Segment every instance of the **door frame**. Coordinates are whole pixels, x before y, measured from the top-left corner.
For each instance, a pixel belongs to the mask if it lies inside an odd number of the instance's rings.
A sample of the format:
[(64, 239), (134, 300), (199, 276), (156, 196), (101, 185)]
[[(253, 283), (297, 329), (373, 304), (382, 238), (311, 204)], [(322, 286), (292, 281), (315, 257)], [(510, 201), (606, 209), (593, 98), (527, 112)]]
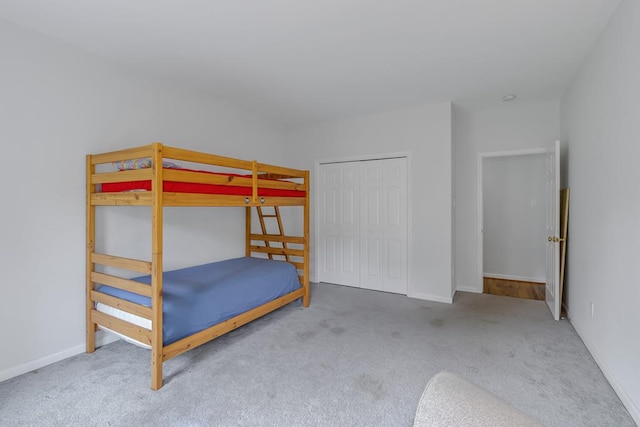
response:
[(313, 225), (312, 230), (313, 241), (311, 246), (313, 250), (314, 270), (311, 276), (311, 281), (319, 284), (320, 256), (319, 246), (320, 242), (320, 221), (318, 220), (320, 216), (320, 194), (319, 169), (322, 164), (342, 163), (400, 158), (407, 158), (407, 270), (407, 295), (411, 295), (412, 289), (411, 284), (413, 233), (412, 184), (412, 153), (409, 151), (402, 151), (396, 152), (362, 155), (358, 155), (316, 160), (314, 161), (313, 198), (313, 217), (312, 221)]
[(488, 158), (517, 156), (528, 155), (536, 155), (554, 153), (556, 147), (542, 147), (538, 148), (516, 150), (489, 152), (484, 152), (478, 153), (477, 162), (477, 184), (478, 182), (477, 192), (478, 196), (477, 201), (477, 241), (478, 245), (477, 250), (478, 257), (477, 264), (477, 283), (475, 291), (478, 293), (483, 293), (483, 272), (484, 274), (483, 262), (484, 258), (483, 253), (483, 241), (484, 237), (483, 230), (483, 223), (484, 219), (483, 210), (483, 176), (484, 160)]

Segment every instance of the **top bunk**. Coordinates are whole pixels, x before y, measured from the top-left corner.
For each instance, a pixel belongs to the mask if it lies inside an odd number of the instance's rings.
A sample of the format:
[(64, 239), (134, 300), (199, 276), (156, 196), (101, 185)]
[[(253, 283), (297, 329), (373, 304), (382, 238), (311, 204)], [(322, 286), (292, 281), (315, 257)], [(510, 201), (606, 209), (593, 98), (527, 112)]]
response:
[(156, 203), (166, 206), (304, 206), (308, 203), (309, 181), (309, 172), (290, 168), (187, 150), (168, 146), (156, 142), (148, 145), (87, 156), (87, 194), (91, 206), (150, 206)]

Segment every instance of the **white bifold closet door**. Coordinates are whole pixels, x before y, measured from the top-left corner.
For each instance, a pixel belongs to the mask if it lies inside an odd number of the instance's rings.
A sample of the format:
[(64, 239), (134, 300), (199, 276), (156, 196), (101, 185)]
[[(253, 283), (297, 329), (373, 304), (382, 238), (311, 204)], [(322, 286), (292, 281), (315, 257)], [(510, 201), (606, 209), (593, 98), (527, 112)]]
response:
[(320, 166), (320, 281), (402, 294), (407, 294), (407, 159), (403, 158), (324, 164)]

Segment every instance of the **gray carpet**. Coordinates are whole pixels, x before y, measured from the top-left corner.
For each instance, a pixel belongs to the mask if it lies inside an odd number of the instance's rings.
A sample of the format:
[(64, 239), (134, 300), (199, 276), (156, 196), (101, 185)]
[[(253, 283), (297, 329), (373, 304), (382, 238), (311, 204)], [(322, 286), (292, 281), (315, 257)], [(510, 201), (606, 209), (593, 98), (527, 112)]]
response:
[(68, 425), (267, 426), (411, 426), (419, 398), (430, 377), (444, 369), (454, 372), (490, 391), (549, 426), (631, 426), (635, 425), (568, 321), (554, 322), (543, 302), (488, 295), (458, 293), (453, 305), (414, 300), (401, 296), (323, 284), (312, 286), (311, 308), (290, 305), (214, 341), (165, 363), (165, 385), (159, 392), (150, 391), (149, 351), (119, 341), (106, 346), (91, 355), (83, 354), (0, 384), (0, 425)]

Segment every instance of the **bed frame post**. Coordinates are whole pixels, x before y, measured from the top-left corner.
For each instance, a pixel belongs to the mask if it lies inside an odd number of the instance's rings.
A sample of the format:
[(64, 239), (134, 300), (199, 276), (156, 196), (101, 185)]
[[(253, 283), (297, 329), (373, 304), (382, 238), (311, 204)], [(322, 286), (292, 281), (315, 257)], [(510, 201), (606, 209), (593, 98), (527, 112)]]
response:
[(91, 182), (91, 178), (95, 171), (95, 167), (92, 163), (92, 156), (87, 154), (86, 159), (86, 353), (93, 353), (95, 350), (95, 336), (96, 326), (91, 319), (91, 311), (93, 308), (93, 302), (91, 299), (91, 293), (94, 285), (91, 277), (94, 267), (92, 260), (92, 255), (95, 250), (95, 207), (91, 203), (91, 197), (95, 190), (95, 186)]
[(245, 207), (245, 233), (246, 237), (245, 242), (245, 256), (250, 257), (251, 255), (251, 240), (252, 222), (252, 218), (251, 207)]
[(152, 170), (153, 174), (152, 181), (152, 264), (152, 328), (151, 347), (152, 390), (157, 390), (162, 387), (163, 377), (162, 365), (163, 361), (163, 307), (162, 286), (163, 260), (162, 256), (163, 250), (163, 189), (162, 144), (156, 142), (152, 144)]
[(308, 308), (310, 301), (309, 269), (310, 233), (310, 199), (309, 195), (310, 189), (309, 180), (310, 174), (307, 169), (304, 176), (305, 190), (304, 219), (304, 262), (303, 281), (303, 285), (305, 292), (303, 299), (303, 306)]

